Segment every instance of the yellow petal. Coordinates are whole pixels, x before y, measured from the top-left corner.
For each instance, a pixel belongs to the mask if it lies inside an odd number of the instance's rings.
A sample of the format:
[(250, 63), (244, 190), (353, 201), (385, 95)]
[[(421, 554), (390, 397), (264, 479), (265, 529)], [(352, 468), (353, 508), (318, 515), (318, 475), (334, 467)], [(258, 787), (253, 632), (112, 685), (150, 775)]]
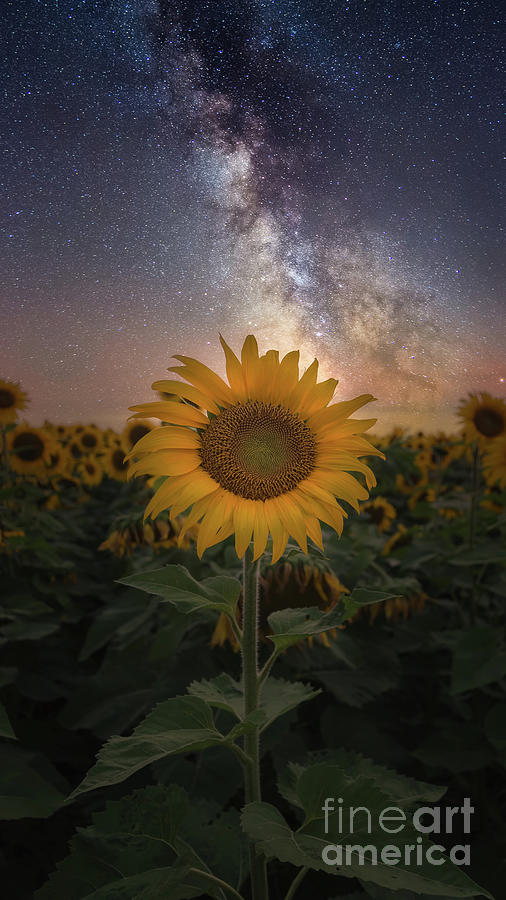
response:
[(187, 476), (175, 476), (177, 477), (167, 479), (154, 494), (147, 506), (144, 515), (144, 522), (149, 515), (154, 519), (163, 510), (169, 508), (172, 503), (184, 484)]
[(239, 360), (220, 334), (220, 342), (225, 354), (227, 377), (232, 390), (237, 400), (242, 402), (246, 400), (247, 392), (242, 366)]
[(257, 394), (256, 390), (259, 373), (259, 358), (257, 341), (253, 335), (248, 335), (244, 342), (241, 353), (241, 358), (243, 375), (246, 386), (248, 398), (257, 398)]
[(198, 449), (201, 445), (201, 440), (199, 435), (196, 431), (186, 428), (175, 426), (158, 426), (136, 442), (130, 453), (124, 458), (129, 459), (133, 457), (138, 457), (146, 453), (154, 452), (159, 450), (178, 449)]
[(300, 508), (288, 493), (271, 499), (284, 526), (288, 532), (294, 536), (304, 553), (307, 553), (307, 537), (304, 519)]
[(161, 380), (155, 381), (152, 385), (152, 389), (166, 393), (180, 396), (215, 414), (219, 414), (219, 408), (212, 398), (207, 394), (193, 386), (182, 381), (172, 380)]
[[(320, 520), (329, 525), (340, 535), (343, 529), (343, 519), (346, 514), (338, 504), (334, 502), (332, 505), (321, 502), (320, 500), (301, 491), (297, 498), (303, 510), (310, 516), (317, 516)], [(297, 494), (298, 488), (293, 492)]]
[(307, 533), (310, 539), (323, 551), (324, 549), (321, 528), (318, 519), (314, 516), (306, 514), (305, 521)]
[(242, 558), (251, 540), (255, 521), (255, 501), (241, 498), (241, 502), (236, 505), (233, 516), (235, 533), (235, 542), (237, 557)]
[(221, 486), (216, 482), (201, 469), (199, 469), (187, 476), (183, 476), (187, 479), (187, 483), (181, 491), (173, 505), (170, 512), (170, 517), (172, 520), (182, 513), (194, 503), (203, 497), (214, 494)]
[(314, 359), (310, 366), (306, 370), (303, 374), (287, 400), (289, 407), (295, 409), (302, 417), (304, 413), (304, 403), (306, 398), (316, 384), (318, 371), (318, 360)]
[(168, 401), (157, 401), (148, 403), (140, 404), (128, 408), (134, 412), (130, 419), (147, 417), (150, 418), (157, 418), (166, 422), (178, 425), (187, 425), (197, 427), (201, 427), (209, 424), (209, 419), (204, 413), (186, 404)]
[(312, 472), (310, 478), (323, 487), (329, 490), (341, 499), (346, 500), (358, 513), (359, 509), (358, 500), (367, 500), (369, 496), (367, 490), (351, 475), (346, 472), (323, 472), (323, 470), (317, 470)]
[(212, 501), (212, 495), (206, 495), (194, 503), (191, 510), (185, 518), (182, 524), (178, 537), (178, 546), (180, 547), (188, 530), (194, 526), (203, 516)]
[(273, 551), (271, 563), (273, 565), (282, 556), (289, 538), (289, 534), (280, 519), (272, 499), (264, 501), (264, 509), (268, 526), (272, 537), (273, 545)]
[(210, 368), (196, 360), (185, 356), (176, 355), (173, 357), (183, 363), (183, 367), (170, 367), (169, 371), (181, 374), (185, 379), (206, 394), (212, 393), (213, 396), (220, 405), (231, 405), (234, 401), (234, 396), (229, 386), (214, 372)]
[(364, 420), (352, 419), (345, 419), (336, 423), (329, 423), (318, 428), (316, 435), (318, 443), (324, 438), (331, 438), (337, 442), (343, 437), (359, 434), (361, 435), (375, 424), (377, 420), (376, 418)]
[(332, 398), (338, 383), (337, 379), (329, 379), (316, 385), (312, 389), (306, 396), (303, 406), (303, 412), (304, 416), (312, 416), (319, 410), (326, 407)]
[(299, 374), (298, 366), (300, 353), (297, 351), (291, 351), (284, 356), (279, 365), (278, 378), (278, 390), (279, 402), (286, 403), (288, 398), (295, 388), (298, 382)]
[(213, 495), (213, 501), (210, 505), (200, 524), (197, 541), (197, 553), (200, 559), (205, 550), (211, 543), (220, 529), (223, 523), (223, 513), (226, 503), (225, 492), (221, 489)]
[(256, 501), (255, 516), (255, 521), (253, 537), (254, 543), (254, 550), (253, 559), (256, 560), (262, 555), (265, 549), (269, 534), (269, 530), (265, 513), (264, 503), (261, 501)]
[(198, 453), (194, 450), (179, 450), (161, 450), (151, 454), (143, 456), (142, 459), (130, 464), (129, 471), (129, 476), (144, 474), (148, 474), (154, 476), (176, 476), (185, 474), (193, 471), (201, 465), (201, 459)]
[(358, 409), (367, 403), (376, 399), (370, 394), (365, 394), (348, 401), (340, 402), (324, 408), (315, 413), (309, 418), (308, 423), (312, 429), (317, 430), (326, 426), (338, 423), (347, 418)]

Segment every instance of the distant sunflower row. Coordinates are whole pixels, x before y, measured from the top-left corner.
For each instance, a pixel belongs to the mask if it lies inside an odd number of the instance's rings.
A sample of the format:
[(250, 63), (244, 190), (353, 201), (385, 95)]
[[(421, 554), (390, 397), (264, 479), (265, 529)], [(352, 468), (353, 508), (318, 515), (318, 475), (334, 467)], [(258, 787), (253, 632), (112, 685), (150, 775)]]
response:
[[(99, 483), (104, 475), (120, 481), (126, 480), (128, 462), (125, 458), (137, 442), (155, 428), (151, 420), (134, 419), (121, 433), (91, 425), (56, 425), (46, 422), (40, 429), (24, 423), (15, 425), (19, 411), (24, 410), (29, 399), (19, 384), (0, 379), (0, 420), (2, 453), (6, 444), (10, 468), (17, 473), (42, 478), (49, 475), (72, 476), (91, 486)], [(407, 476), (397, 475), (397, 489), (413, 497), (424, 492), (432, 473), (442, 473), (453, 462), (462, 458), (471, 459), (473, 446), (478, 448), (482, 461), (483, 474), (488, 485), (495, 485), (500, 489), (506, 488), (506, 401), (485, 392), (471, 394), (461, 402), (458, 412), (462, 425), (460, 435), (449, 436), (442, 432), (427, 434), (420, 431), (413, 435), (406, 434), (402, 428), (394, 428), (389, 434), (370, 438), (377, 447), (384, 449), (398, 443), (414, 452), (416, 471)], [(374, 501), (367, 505), (370, 517), (379, 525), (379, 510), (374, 513)], [(384, 530), (393, 517), (390, 510), (380, 530)]]

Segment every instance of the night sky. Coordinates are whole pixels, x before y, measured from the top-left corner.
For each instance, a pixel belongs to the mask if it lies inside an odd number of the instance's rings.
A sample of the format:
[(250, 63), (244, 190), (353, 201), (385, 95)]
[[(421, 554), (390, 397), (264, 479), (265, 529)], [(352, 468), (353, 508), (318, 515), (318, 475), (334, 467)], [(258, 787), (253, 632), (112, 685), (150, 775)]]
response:
[(338, 401), (366, 391), (377, 396), (378, 432), (396, 423), (415, 429), (453, 428), (457, 399), (477, 389), (504, 396), (506, 327), (505, 254), (501, 228), (500, 131), (502, 88), (500, 4), (486, 0), (397, 0), (350, 2), (287, 0), (79, 2), (28, 0), (2, 4), (2, 127), (0, 231), (0, 376), (19, 381), (31, 397), (27, 421), (86, 422), (122, 427), (130, 404), (152, 399), (151, 382), (164, 376), (173, 352), (196, 356), (224, 372), (218, 332), (238, 351), (247, 332), (255, 332), (261, 348), (300, 349), (304, 366), (318, 356), (324, 376), (339, 377)]

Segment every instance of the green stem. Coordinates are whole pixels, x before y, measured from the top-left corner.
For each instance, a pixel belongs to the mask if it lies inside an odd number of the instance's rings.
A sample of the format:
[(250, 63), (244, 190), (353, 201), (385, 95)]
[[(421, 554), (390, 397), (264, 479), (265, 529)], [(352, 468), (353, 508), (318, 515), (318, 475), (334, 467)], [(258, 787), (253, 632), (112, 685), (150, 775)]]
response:
[(269, 657), (265, 663), (259, 674), (258, 682), (259, 694), (263, 685), (269, 674), (275, 661), (277, 660), (279, 653), (278, 649), (274, 649)]
[(206, 871), (193, 867), (189, 868), (190, 873), (196, 874), (219, 886), (223, 891), (229, 893), (231, 896), (240, 900), (244, 900), (243, 896), (236, 891), (231, 885), (219, 878)]
[[(469, 522), (469, 550), (473, 549), (475, 533), (476, 512), (478, 493), (478, 468), (479, 452), (478, 445), (475, 444), (473, 452), (472, 482), (471, 495), (471, 504)], [(476, 602), (475, 598), (476, 590), (476, 578), (475, 569), (473, 569), (473, 576), (471, 592), (470, 608), (471, 624), (475, 625), (476, 617)]]
[(472, 483), (471, 494), (471, 504), (469, 524), (469, 550), (473, 549), (475, 530), (476, 511), (478, 488), (478, 464), (479, 452), (478, 447), (476, 444), (473, 451)]
[[(243, 617), (242, 656), (244, 699), (244, 717), (258, 709), (259, 686), (258, 671), (258, 573), (259, 563), (253, 563), (253, 549), (251, 544), (246, 550), (243, 561)], [(261, 801), (259, 741), (259, 727), (244, 736), (244, 750), (250, 761), (245, 770), (245, 797), (246, 803)], [(249, 848), (251, 875), (252, 900), (268, 900), (268, 891), (265, 856), (257, 853), (254, 844), (250, 843)]]
[(291, 900), (295, 895), (297, 889), (305, 876), (309, 870), (308, 867), (301, 868), (289, 887), (288, 891), (285, 896), (285, 900)]

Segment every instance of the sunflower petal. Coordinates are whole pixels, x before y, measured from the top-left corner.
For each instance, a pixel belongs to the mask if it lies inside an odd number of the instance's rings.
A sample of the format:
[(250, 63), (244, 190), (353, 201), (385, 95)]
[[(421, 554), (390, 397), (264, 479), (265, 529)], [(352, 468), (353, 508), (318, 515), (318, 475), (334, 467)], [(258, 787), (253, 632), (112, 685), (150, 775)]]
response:
[(247, 391), (242, 366), (239, 360), (220, 334), (219, 339), (225, 355), (227, 376), (230, 386), (238, 401), (245, 401), (247, 396)]
[(248, 546), (251, 541), (253, 529), (255, 524), (255, 501), (243, 499), (235, 506), (233, 517), (235, 532), (235, 542), (237, 557), (242, 558)]
[(264, 502), (264, 509), (269, 530), (272, 537), (273, 545), (273, 551), (271, 565), (275, 564), (282, 555), (288, 542), (289, 534), (280, 519), (274, 506), (273, 498)]
[(150, 418), (156, 418), (169, 423), (179, 425), (186, 425), (196, 427), (201, 427), (209, 424), (209, 419), (204, 413), (188, 405), (177, 402), (167, 401), (156, 401), (136, 405), (128, 408), (134, 412), (130, 419), (141, 418), (145, 417)]
[(215, 414), (219, 414), (219, 407), (209, 395), (191, 385), (179, 380), (156, 380), (152, 385), (152, 389), (166, 393), (182, 397)]

